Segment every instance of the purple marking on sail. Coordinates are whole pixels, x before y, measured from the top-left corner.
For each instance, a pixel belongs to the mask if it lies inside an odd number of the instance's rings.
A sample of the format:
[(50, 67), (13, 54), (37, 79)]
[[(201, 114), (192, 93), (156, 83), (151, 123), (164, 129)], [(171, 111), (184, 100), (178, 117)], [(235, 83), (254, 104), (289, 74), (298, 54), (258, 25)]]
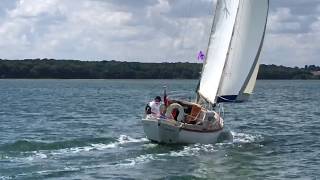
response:
[(201, 50), (198, 54), (197, 60), (198, 59), (200, 61), (204, 61), (205, 60), (205, 56), (203, 52)]

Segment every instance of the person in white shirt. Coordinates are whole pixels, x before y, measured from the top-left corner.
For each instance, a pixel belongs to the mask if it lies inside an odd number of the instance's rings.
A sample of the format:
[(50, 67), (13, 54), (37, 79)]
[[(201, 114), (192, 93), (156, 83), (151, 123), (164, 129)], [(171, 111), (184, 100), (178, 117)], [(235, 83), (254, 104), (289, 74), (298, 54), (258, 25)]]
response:
[(157, 96), (153, 101), (149, 102), (145, 109), (146, 113), (147, 114), (151, 114), (157, 117), (160, 117), (161, 115), (160, 107), (161, 105), (161, 97), (159, 96)]

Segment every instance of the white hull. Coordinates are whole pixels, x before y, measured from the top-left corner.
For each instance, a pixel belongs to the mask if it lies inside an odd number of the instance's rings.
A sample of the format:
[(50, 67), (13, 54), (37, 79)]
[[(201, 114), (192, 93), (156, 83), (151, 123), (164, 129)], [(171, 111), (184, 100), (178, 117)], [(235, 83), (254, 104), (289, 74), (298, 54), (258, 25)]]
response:
[(178, 144), (192, 144), (196, 143), (205, 144), (213, 144), (223, 140), (225, 132), (222, 128), (218, 130), (214, 131), (195, 131), (184, 129), (182, 126), (183, 123), (180, 123), (172, 120), (168, 120), (157, 118), (150, 118), (142, 120), (144, 131), (148, 139), (159, 143)]

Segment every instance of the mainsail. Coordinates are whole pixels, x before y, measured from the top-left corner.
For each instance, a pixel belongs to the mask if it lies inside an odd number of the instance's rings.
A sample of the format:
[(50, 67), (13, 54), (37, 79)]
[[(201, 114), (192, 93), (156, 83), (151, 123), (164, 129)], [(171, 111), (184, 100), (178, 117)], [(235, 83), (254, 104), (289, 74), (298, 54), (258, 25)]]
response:
[(199, 96), (211, 103), (226, 101), (233, 102), (246, 100), (253, 90), (258, 72), (259, 65), (258, 61), (263, 42), (268, 14), (269, 0), (218, 0), (208, 48), (206, 60), (204, 64), (199, 86), (198, 90)]

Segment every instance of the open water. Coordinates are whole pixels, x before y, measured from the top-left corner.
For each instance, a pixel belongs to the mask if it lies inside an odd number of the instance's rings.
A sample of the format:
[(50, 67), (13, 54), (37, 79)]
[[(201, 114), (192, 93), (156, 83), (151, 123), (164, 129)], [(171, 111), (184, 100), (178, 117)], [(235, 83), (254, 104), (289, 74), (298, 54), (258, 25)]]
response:
[(320, 81), (258, 81), (255, 92), (249, 102), (238, 104), (225, 104), (225, 125), (231, 130), (234, 137), (234, 142), (202, 145), (198, 144), (188, 145), (160, 145), (151, 143), (145, 138), (140, 120), (143, 112), (145, 103), (160, 93), (164, 84), (168, 86), (169, 95), (189, 97), (193, 97), (193, 91), (197, 84), (195, 80), (40, 80), (0, 80), (0, 179), (320, 179)]

